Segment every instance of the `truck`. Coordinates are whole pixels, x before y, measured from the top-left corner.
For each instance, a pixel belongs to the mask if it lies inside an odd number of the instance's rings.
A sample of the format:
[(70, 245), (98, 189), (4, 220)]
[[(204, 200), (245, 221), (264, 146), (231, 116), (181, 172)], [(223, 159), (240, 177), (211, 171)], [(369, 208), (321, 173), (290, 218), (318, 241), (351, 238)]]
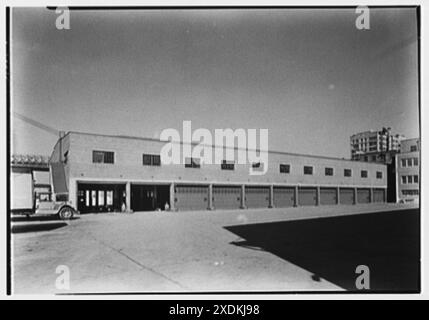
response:
[[(36, 194), (34, 185), (33, 172), (11, 172), (11, 213), (17, 215), (26, 215), (28, 218), (33, 215), (56, 215), (60, 220), (71, 220), (76, 213), (76, 211), (65, 197), (63, 197), (59, 194), (54, 194), (45, 192)], [(52, 200), (54, 195), (56, 200)]]

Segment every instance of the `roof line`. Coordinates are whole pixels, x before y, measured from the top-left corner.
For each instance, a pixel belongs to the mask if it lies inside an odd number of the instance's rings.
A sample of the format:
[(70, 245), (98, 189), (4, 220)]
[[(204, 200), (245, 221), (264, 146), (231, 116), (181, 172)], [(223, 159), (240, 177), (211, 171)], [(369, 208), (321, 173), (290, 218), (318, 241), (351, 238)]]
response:
[[(169, 142), (182, 144), (180, 145), (189, 144), (195, 146), (199, 145), (202, 146), (214, 148), (219, 148), (223, 146), (215, 145), (211, 144), (211, 145), (196, 143), (198, 142), (186, 143), (182, 141), (178, 142), (174, 141), (165, 141), (158, 139), (145, 137), (141, 137), (125, 135), (102, 134), (74, 131), (68, 131), (64, 137), (70, 134), (79, 134), (96, 136), (100, 136), (118, 138), (130, 139), (147, 141), (163, 143)], [(269, 150), (266, 152), (273, 154), (279, 154), (297, 156), (303, 156), (307, 157), (324, 159), (331, 160), (337, 160), (355, 162), (362, 162), (364, 161), (359, 161), (348, 159), (336, 157), (322, 156), (306, 154), (295, 153), (273, 150)], [(242, 148), (234, 147), (233, 150), (241, 150), (246, 151), (250, 148)], [(259, 152), (261, 149), (250, 149)], [(372, 164), (385, 165), (380, 163), (370, 163)], [(232, 148), (224, 146), (226, 148)]]

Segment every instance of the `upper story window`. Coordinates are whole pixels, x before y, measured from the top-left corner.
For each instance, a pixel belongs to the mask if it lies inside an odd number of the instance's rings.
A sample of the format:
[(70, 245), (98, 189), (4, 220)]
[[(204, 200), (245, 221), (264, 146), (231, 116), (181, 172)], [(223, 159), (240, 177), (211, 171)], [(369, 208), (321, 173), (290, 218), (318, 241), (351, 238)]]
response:
[(221, 169), (224, 170), (234, 170), (234, 162), (232, 161), (223, 160), (221, 165)]
[(406, 167), (406, 163), (407, 163), (406, 159), (402, 159), (401, 161), (401, 165), (402, 167)]
[(407, 166), (410, 167), (412, 166), (412, 158), (408, 158), (407, 161)]
[(350, 169), (344, 169), (344, 176), (347, 177), (351, 177), (352, 175), (352, 170)]
[(413, 158), (413, 164), (414, 166), (418, 166), (418, 158)]
[(161, 162), (160, 155), (147, 154), (143, 154), (143, 165), (150, 166), (160, 166), (161, 164)]
[(382, 179), (382, 172), (381, 171), (377, 171), (376, 174), (376, 178), (378, 179)]
[(188, 168), (199, 168), (201, 167), (200, 163), (200, 159), (196, 158), (191, 158), (187, 157), (185, 160), (185, 167)]
[(280, 164), (279, 170), (280, 168), (280, 173), (290, 173), (290, 165), (288, 164)]
[(361, 170), (361, 178), (367, 178), (368, 176), (368, 171), (366, 170)]
[(113, 164), (114, 162), (114, 152), (106, 151), (95, 151), (94, 149), (93, 154), (93, 163), (104, 163)]
[(313, 173), (313, 167), (311, 166), (304, 166), (304, 175), (312, 175)]
[(332, 168), (326, 167), (325, 170), (325, 175), (328, 176), (333, 176), (334, 172), (334, 169)]
[(417, 146), (416, 145), (412, 145), (410, 148), (410, 152), (414, 152), (417, 151)]

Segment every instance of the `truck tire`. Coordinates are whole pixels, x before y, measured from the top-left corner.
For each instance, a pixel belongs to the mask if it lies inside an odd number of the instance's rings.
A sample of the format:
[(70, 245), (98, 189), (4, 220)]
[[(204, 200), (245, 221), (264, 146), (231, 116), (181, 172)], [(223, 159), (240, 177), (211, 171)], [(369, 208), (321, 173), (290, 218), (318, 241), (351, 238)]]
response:
[(74, 209), (68, 206), (65, 206), (61, 208), (58, 213), (59, 219), (64, 220), (69, 220), (73, 218), (74, 213)]

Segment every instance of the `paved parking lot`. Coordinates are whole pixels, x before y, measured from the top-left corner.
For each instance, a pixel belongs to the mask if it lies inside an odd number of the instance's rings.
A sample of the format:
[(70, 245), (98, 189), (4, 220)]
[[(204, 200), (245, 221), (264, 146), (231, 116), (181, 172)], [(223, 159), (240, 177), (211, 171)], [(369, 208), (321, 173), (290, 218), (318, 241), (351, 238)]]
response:
[[(371, 272), (371, 290), (416, 291), (419, 285), (419, 209), (408, 205), (372, 205), (215, 211), (183, 212), (141, 212), (130, 214), (95, 214), (83, 215), (74, 220), (66, 222), (49, 219), (13, 220), (12, 239), (13, 293), (85, 293), (108, 292), (192, 292), (290, 291), (355, 290), (355, 267), (360, 264), (369, 265)], [(70, 272), (70, 290), (56, 288), (57, 270), (59, 265), (67, 267)]]

